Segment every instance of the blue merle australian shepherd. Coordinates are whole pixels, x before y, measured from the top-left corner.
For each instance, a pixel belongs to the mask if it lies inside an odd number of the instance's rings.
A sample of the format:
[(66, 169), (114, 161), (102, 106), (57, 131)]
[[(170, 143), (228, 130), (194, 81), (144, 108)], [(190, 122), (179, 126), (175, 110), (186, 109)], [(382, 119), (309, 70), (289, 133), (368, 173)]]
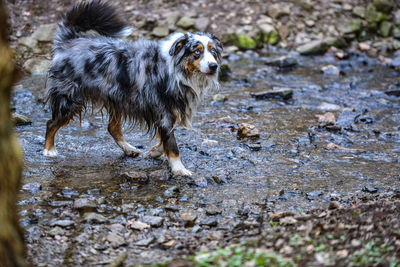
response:
[(122, 20), (114, 7), (98, 0), (76, 4), (66, 15), (60, 24), (55, 36), (53, 48), (53, 58), (47, 81), (47, 99), (52, 111), (52, 118), (47, 122), (46, 139), (43, 154), (49, 156), (57, 156), (54, 144), (54, 137), (59, 128), (68, 124), (75, 116), (79, 116), (90, 104), (106, 110), (109, 115), (108, 131), (127, 156), (136, 157), (141, 152), (125, 140), (122, 133), (122, 125), (125, 121), (145, 128), (157, 136), (160, 142), (149, 151), (149, 156), (156, 158), (164, 154), (168, 157), (169, 164), (174, 175), (191, 175), (191, 172), (184, 167), (180, 159), (179, 152), (174, 135), (174, 129), (178, 126), (191, 127), (192, 115), (207, 89), (218, 87), (218, 77), (222, 48), (220, 41), (213, 35), (205, 33), (174, 33), (166, 40), (160, 42), (145, 40), (130, 42), (117, 38), (129, 35), (132, 29)]

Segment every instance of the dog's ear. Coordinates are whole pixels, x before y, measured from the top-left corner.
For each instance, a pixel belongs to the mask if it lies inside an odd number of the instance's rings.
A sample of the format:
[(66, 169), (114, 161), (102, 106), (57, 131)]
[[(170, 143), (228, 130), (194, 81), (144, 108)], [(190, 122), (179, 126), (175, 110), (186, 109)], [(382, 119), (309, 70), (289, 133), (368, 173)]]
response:
[(217, 51), (220, 53), (222, 53), (223, 49), (222, 43), (221, 43), (220, 39), (215, 36), (216, 35), (211, 34), (211, 36), (214, 41), (216, 45)]
[(184, 35), (176, 40), (171, 47), (169, 51), (169, 54), (172, 56), (176, 56), (181, 50), (187, 42), (189, 38), (188, 35), (189, 34), (184, 34)]

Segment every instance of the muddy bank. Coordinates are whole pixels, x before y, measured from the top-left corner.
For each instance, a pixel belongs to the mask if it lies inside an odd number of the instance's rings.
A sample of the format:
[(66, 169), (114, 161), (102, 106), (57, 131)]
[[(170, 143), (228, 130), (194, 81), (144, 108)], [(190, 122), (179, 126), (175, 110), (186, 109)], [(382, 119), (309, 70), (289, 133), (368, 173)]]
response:
[[(21, 192), (19, 206), (26, 235), (30, 258), (36, 265), (107, 265), (119, 256), (127, 254), (125, 262), (129, 265), (151, 263), (238, 241), (234, 230), (248, 224), (251, 228), (268, 227), (271, 214), (282, 211), (301, 214), (316, 208), (326, 211), (333, 200), (344, 206), (355, 205), (364, 200), (380, 200), (393, 201), (398, 196), (400, 187), (399, 170), (399, 114), (400, 100), (391, 92), (399, 92), (398, 72), (362, 54), (352, 53), (348, 59), (338, 60), (332, 52), (322, 57), (304, 57), (282, 51), (283, 53), (258, 55), (250, 51), (240, 55), (232, 54), (224, 61), (231, 65), (232, 75), (222, 85), (219, 97), (208, 96), (194, 119), (194, 130), (178, 129), (176, 135), (184, 164), (195, 173), (192, 178), (171, 177), (166, 159), (154, 160), (141, 157), (134, 159), (125, 157), (108, 134), (106, 128), (107, 116), (89, 110), (80, 123), (75, 121), (60, 130), (56, 137), (56, 146), (60, 156), (55, 159), (44, 158), (41, 153), (44, 144), (45, 122), (50, 116), (48, 108), (43, 106), (45, 76), (29, 76), (16, 86), (13, 103), (16, 112), (30, 117), (32, 124), (16, 127), (25, 155), (24, 188)], [(145, 151), (155, 142), (138, 129), (126, 133), (127, 140)], [(240, 123), (252, 124), (259, 132), (259, 137), (239, 139), (237, 134)], [(277, 97), (258, 99), (250, 95), (272, 90)], [(290, 68), (276, 62), (282, 54), (292, 58)], [(333, 65), (340, 71), (321, 72), (321, 67)], [(278, 95), (291, 90), (282, 98)]]

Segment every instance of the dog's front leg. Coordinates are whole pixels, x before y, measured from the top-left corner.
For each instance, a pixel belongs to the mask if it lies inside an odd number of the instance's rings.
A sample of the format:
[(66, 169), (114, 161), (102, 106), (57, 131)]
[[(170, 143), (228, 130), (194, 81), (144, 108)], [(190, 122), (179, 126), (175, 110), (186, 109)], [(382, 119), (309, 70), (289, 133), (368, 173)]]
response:
[(180, 159), (179, 151), (177, 146), (175, 137), (172, 128), (166, 127), (161, 129), (161, 139), (165, 154), (168, 158), (169, 163), (172, 173), (175, 175), (191, 176), (192, 172), (186, 169), (182, 163)]

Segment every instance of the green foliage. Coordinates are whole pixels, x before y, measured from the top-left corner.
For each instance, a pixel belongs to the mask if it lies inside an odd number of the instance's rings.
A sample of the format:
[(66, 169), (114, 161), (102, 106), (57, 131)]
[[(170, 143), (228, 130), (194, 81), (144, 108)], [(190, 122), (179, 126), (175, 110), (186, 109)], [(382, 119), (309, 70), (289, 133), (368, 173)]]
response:
[[(387, 246), (384, 244), (377, 244), (380, 240), (376, 240), (367, 243), (360, 251), (354, 254), (351, 258), (351, 265), (356, 266), (367, 266), (378, 265), (383, 263), (387, 254), (391, 253), (396, 249), (392, 246)], [(400, 266), (400, 263), (394, 258), (389, 259), (390, 266)]]

